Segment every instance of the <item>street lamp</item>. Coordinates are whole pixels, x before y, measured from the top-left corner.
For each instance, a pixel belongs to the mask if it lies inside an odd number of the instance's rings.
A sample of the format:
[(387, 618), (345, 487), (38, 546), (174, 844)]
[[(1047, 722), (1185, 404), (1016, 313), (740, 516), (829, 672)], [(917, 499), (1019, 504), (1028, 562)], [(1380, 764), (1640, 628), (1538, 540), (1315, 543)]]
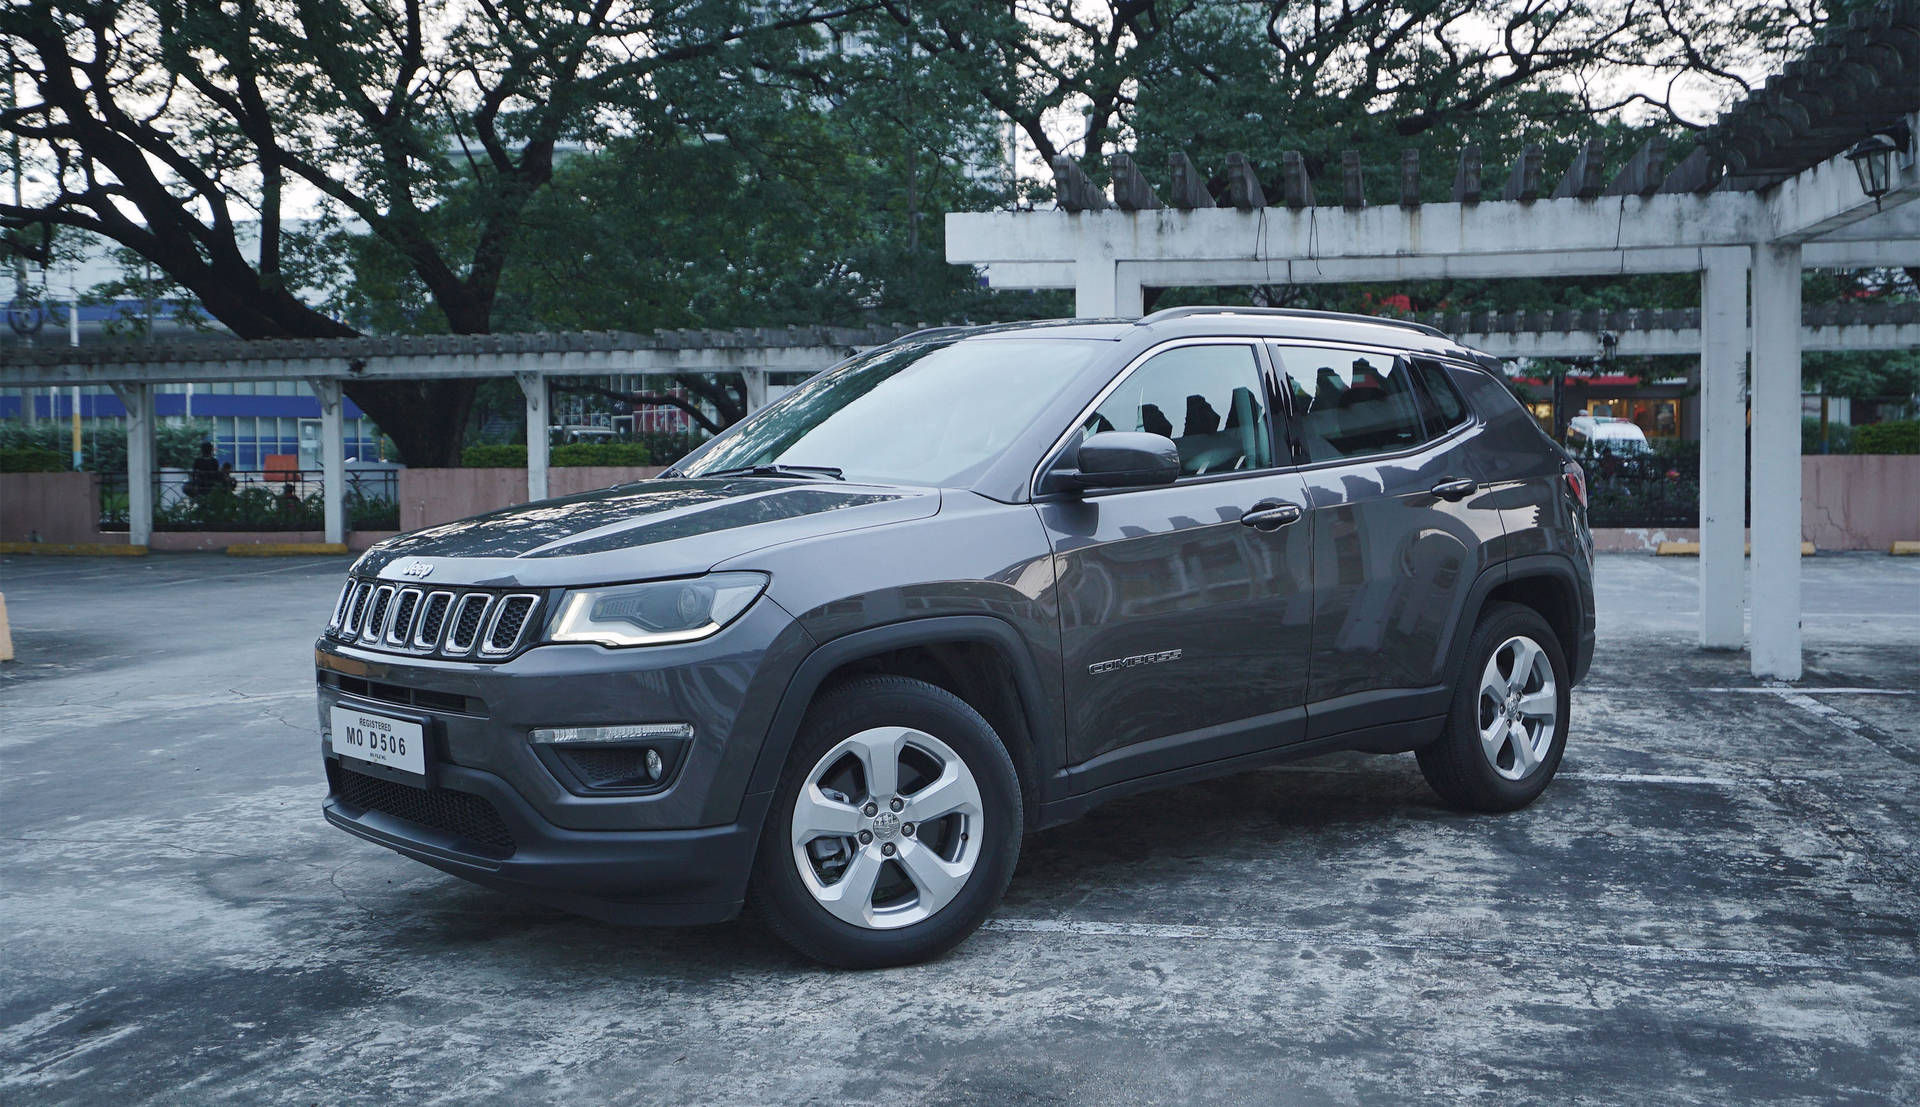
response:
[(1852, 163), (1858, 175), (1861, 186), (1866, 195), (1876, 200), (1890, 192), (1894, 155), (1900, 148), (1889, 135), (1875, 134), (1862, 140), (1847, 151), (1846, 156)]

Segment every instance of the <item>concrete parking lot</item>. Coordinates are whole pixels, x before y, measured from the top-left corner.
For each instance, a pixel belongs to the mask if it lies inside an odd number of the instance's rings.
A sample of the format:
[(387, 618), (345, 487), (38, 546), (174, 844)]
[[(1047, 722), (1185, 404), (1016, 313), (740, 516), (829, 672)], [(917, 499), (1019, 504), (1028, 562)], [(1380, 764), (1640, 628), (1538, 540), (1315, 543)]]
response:
[(1621, 555), (1600, 562), (1601, 640), (1591, 680), (1576, 693), (1573, 737), (1560, 778), (1535, 807), (1507, 817), (1464, 816), (1437, 807), (1410, 758), (1334, 757), (1128, 799), (1030, 839), (1007, 900), (987, 929), (939, 963), (864, 975), (800, 962), (750, 919), (702, 930), (623, 930), (579, 920), (464, 884), (324, 825), (309, 643), (346, 569), (340, 558), (260, 564), (194, 554), (111, 561), (17, 558), (0, 561), (20, 661), (0, 668), (0, 1100), (10, 1103), (353, 1103), (523, 1101), (678, 1103), (1330, 1102), (1920, 1103), (1920, 560), (1825, 554), (1806, 562), (1808, 677), (1795, 689), (1759, 688), (1741, 656), (1692, 649), (1694, 562)]

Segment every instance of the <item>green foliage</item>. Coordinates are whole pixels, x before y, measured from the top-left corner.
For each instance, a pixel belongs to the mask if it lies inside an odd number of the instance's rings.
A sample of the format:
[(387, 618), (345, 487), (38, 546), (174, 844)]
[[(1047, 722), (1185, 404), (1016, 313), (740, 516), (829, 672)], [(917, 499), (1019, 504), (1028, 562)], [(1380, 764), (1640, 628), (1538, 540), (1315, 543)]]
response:
[(324, 526), (324, 500), (318, 491), (303, 497), (282, 495), (267, 486), (249, 485), (236, 490), (216, 488), (194, 497), (184, 497), (155, 511), (155, 527), (160, 530), (183, 531), (225, 530), (242, 531), (282, 530), (316, 530)]
[[(211, 439), (215, 425), (211, 419), (170, 420), (161, 422), (155, 433), (157, 464), (163, 468), (188, 468), (197, 454), (201, 443)], [(60, 469), (68, 468), (71, 451), (71, 427), (67, 421), (45, 420), (31, 425), (10, 421), (0, 425), (0, 449), (32, 449), (55, 453), (63, 459)], [(127, 470), (126, 435), (119, 427), (110, 424), (106, 427), (88, 426), (83, 436), (82, 468), (88, 471), (124, 474)]]
[(0, 447), (0, 472), (15, 473), (68, 471), (71, 466), (70, 455), (60, 453), (53, 450), (30, 447)]
[(1808, 416), (1801, 421), (1801, 454), (1808, 458), (1817, 453), (1852, 453), (1850, 448), (1853, 441), (1853, 427), (1828, 419), (1826, 426), (1826, 449), (1820, 448), (1820, 417)]
[[(651, 464), (649, 446), (641, 442), (609, 442), (605, 443), (573, 443), (550, 447), (549, 464), (554, 467), (611, 466), (616, 467), (641, 467)], [(523, 444), (490, 444), (464, 447), (461, 456), (461, 466), (473, 468), (524, 468), (527, 463), (527, 447)]]
[(1856, 454), (1920, 454), (1920, 421), (1901, 421), (1862, 425), (1853, 428), (1850, 452)]

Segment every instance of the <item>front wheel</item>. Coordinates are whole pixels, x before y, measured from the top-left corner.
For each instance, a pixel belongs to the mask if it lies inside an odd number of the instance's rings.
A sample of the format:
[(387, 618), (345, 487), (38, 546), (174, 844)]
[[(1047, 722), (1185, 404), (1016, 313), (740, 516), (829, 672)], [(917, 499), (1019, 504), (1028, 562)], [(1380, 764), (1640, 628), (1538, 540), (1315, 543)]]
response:
[(882, 675), (853, 681), (830, 692), (810, 709), (778, 786), (759, 847), (749, 896), (774, 933), (809, 957), (841, 967), (868, 968), (914, 963), (943, 953), (972, 933), (998, 903), (1017, 863), (1023, 819), (1019, 784), (1011, 759), (992, 728), (965, 702), (933, 684)]
[(1537, 612), (1520, 604), (1500, 603), (1488, 608), (1472, 636), (1441, 737), (1416, 755), (1429, 785), (1449, 804), (1463, 809), (1496, 812), (1516, 810), (1532, 802), (1550, 782), (1564, 753), (1570, 710), (1570, 680), (1558, 636)]

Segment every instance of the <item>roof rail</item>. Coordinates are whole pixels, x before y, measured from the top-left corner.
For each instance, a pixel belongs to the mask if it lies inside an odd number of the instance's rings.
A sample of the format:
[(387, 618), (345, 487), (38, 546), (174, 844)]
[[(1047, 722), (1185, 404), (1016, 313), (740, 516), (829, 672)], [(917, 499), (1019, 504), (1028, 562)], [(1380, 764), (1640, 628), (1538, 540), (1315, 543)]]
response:
[(1435, 327), (1411, 320), (1346, 313), (1304, 309), (1222, 306), (1188, 306), (1165, 309), (1136, 320), (1136, 325), (1148, 325), (1159, 322), (1199, 315), (1230, 314), (1354, 321), (1407, 329), (1426, 335), (1450, 340), (1451, 336)]

